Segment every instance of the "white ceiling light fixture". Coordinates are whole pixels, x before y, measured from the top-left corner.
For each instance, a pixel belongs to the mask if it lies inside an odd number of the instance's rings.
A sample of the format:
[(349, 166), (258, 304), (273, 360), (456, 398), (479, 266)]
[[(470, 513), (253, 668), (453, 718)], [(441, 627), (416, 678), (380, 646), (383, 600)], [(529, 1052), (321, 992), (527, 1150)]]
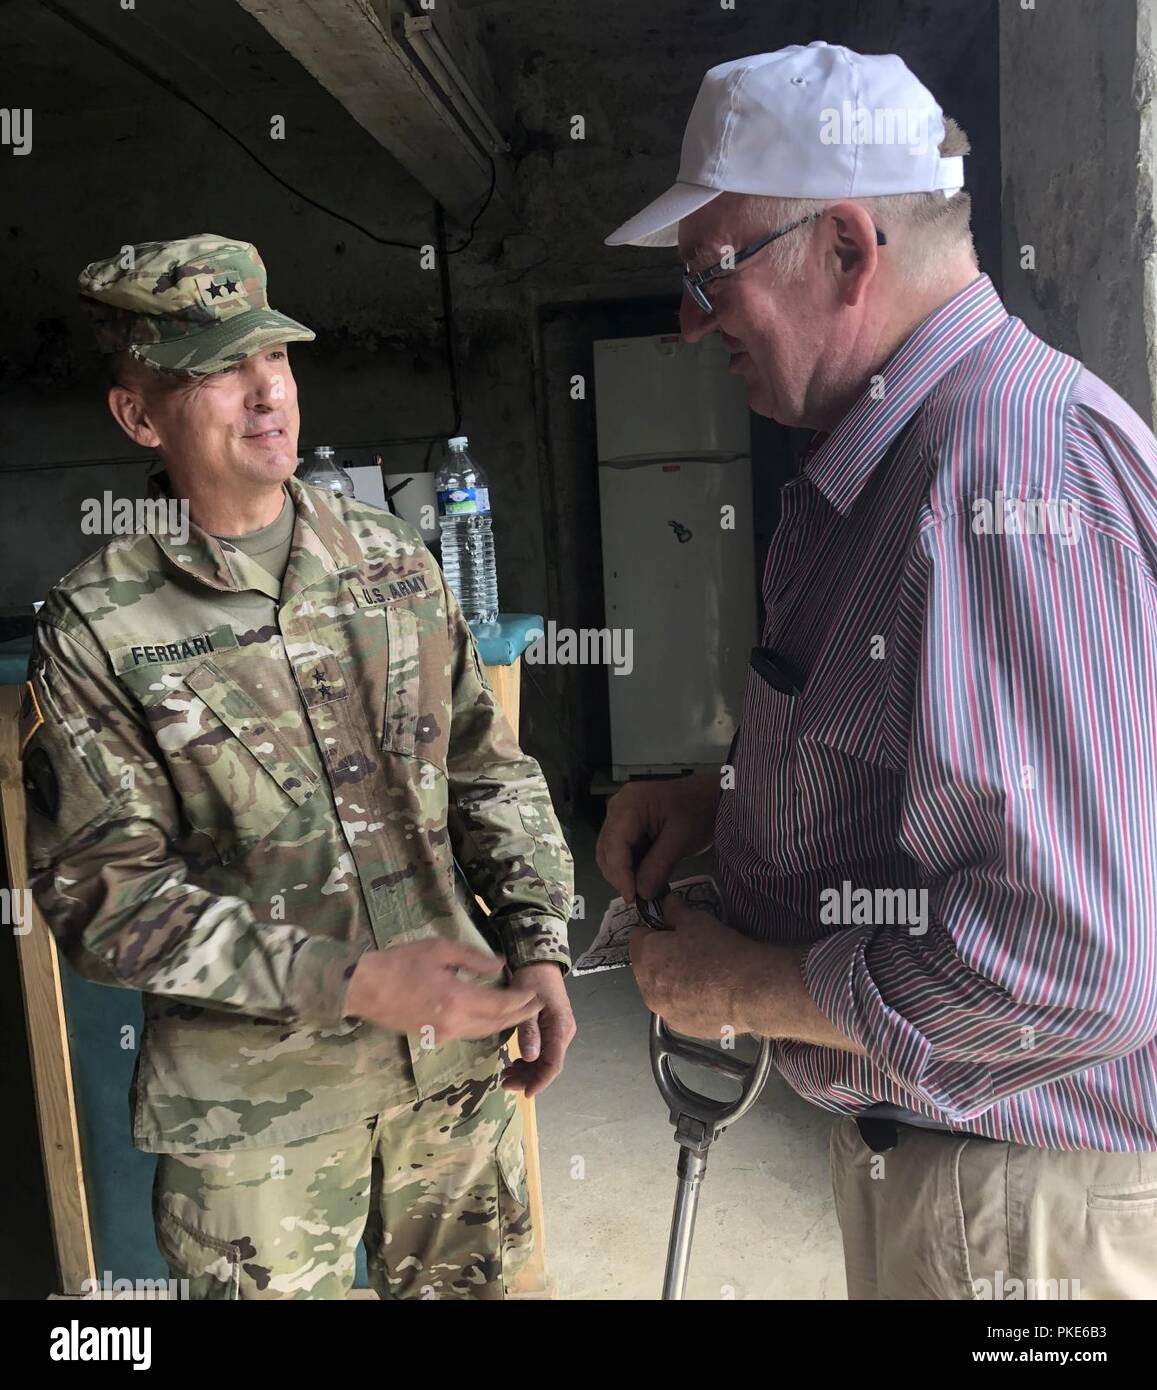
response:
[(451, 108), (467, 131), (484, 152), (491, 155), (509, 152), (510, 146), (497, 127), (435, 28), (434, 16), (427, 14), (417, 15), (403, 13), (402, 36), (422, 65), (432, 86)]

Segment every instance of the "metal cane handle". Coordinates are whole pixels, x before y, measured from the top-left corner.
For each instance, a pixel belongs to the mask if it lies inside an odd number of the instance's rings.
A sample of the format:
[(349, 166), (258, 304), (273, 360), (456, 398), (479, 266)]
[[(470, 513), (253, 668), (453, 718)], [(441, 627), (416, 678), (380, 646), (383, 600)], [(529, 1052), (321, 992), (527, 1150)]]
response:
[[(650, 1052), (653, 1072), (660, 1091), (670, 1110), (672, 1122), (678, 1124), (679, 1116), (686, 1116), (710, 1127), (712, 1132), (706, 1136), (709, 1143), (726, 1127), (742, 1116), (756, 1102), (771, 1070), (771, 1041), (761, 1037), (757, 1058), (750, 1064), (707, 1047), (704, 1043), (674, 1034), (658, 1014), (651, 1017)], [(722, 1101), (693, 1090), (676, 1074), (672, 1062), (680, 1058), (704, 1066), (741, 1084), (740, 1095), (731, 1101)]]

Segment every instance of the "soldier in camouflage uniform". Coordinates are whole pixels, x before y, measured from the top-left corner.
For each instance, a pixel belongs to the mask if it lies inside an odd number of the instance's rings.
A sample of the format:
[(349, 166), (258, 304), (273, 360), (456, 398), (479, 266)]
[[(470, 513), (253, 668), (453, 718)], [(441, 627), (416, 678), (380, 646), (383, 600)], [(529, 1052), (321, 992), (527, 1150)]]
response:
[[(159, 1244), (174, 1273), (200, 1298), (343, 1297), (353, 1280), (356, 1246), (364, 1234), (372, 1282), (383, 1298), (498, 1298), (532, 1242), (515, 1091), (538, 1092), (556, 1075), (574, 1030), (563, 984), (574, 869), (537, 762), (522, 753), (481, 667), (472, 633), (418, 531), (392, 514), (296, 481), (298, 410), (285, 344), (314, 334), (267, 306), (263, 264), (251, 245), (206, 236), (138, 246), (83, 271), (79, 284), (120, 377), (108, 403), (128, 435), (163, 458), (169, 495), (190, 501), (188, 534), (137, 534), (116, 539), (57, 584), (40, 613), (21, 730), (32, 890), (66, 957), (90, 980), (143, 991), (146, 1024), (133, 1085), (133, 1142), (159, 1156), (153, 1203)], [(510, 1065), (504, 1045), (517, 1025), (524, 1058)]]

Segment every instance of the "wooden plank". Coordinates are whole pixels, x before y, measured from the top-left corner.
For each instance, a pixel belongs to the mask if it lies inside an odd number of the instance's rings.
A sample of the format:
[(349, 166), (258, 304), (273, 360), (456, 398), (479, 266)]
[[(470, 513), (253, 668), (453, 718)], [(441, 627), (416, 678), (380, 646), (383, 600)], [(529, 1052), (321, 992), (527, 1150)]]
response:
[(495, 666), (485, 665), (486, 675), (511, 728), (517, 736), (520, 717), (520, 690), (521, 658), (510, 665)]
[[(435, 198), (460, 220), (471, 214), (490, 187), (490, 165), (391, 30), (390, 9), (366, 0), (236, 0)], [(505, 158), (494, 156), (500, 177), (492, 207), (512, 222), (506, 201), (509, 173)]]
[[(509, 1286), (513, 1297), (525, 1299), (547, 1299), (553, 1297), (553, 1289), (548, 1279), (545, 1261), (545, 1224), (536, 1112), (534, 1100), (518, 1094), (518, 1107), (523, 1123), (523, 1145), (527, 1176), (528, 1199), (535, 1236), (535, 1248), (523, 1268)], [(517, 733), (519, 721), (521, 659), (510, 665), (485, 667), (487, 677), (511, 728)], [(519, 1057), (516, 1032), (510, 1043), (512, 1057)], [(486, 911), (486, 905), (478, 899), (479, 905)]]
[[(80, 1293), (85, 1279), (94, 1279), (96, 1274), (58, 957), (51, 931), (36, 910), (32, 910), (31, 931), (16, 937), (45, 1176), (61, 1288), (64, 1293)], [(10, 885), (14, 890), (27, 888), (27, 863), (25, 853), (25, 808), (18, 750), (18, 717), (22, 686), (0, 686), (0, 816)]]
[[(517, 1102), (523, 1125), (523, 1147), (527, 1178), (527, 1195), (535, 1237), (534, 1248), (523, 1267), (511, 1282), (509, 1290), (512, 1295), (524, 1298), (550, 1299), (555, 1295), (546, 1270), (545, 1243), (545, 1223), (536, 1109), (534, 1100), (519, 1094)], [(519, 1055), (516, 1033), (511, 1042), (511, 1051), (513, 1058)]]

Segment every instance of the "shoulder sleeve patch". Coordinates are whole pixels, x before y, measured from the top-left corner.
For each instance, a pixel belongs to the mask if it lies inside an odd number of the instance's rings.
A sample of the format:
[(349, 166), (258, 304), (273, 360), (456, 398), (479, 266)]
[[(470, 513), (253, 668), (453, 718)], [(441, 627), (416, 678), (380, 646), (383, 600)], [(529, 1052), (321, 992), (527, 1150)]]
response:
[(44, 718), (32, 683), (26, 681), (19, 714), (19, 754), (22, 759), (28, 743), (37, 731), (44, 723)]
[(24, 760), (23, 781), (28, 804), (38, 814), (50, 822), (56, 823), (60, 807), (60, 790), (59, 781), (49, 756), (43, 748), (39, 747), (32, 750)]

